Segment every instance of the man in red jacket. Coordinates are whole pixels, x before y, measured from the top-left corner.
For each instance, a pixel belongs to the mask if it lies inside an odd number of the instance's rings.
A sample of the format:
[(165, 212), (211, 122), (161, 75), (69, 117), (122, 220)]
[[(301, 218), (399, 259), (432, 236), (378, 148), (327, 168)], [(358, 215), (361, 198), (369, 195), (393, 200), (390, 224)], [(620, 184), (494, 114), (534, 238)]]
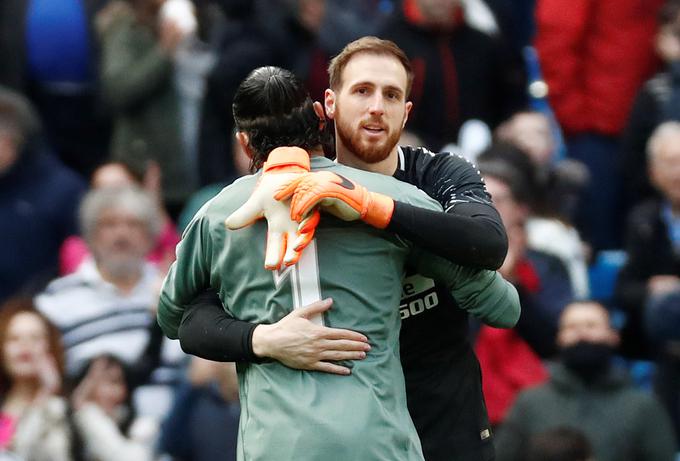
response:
[(560, 124), (566, 135), (569, 155), (584, 162), (589, 168), (592, 177), (577, 224), (585, 237), (596, 249), (620, 247), (621, 214), (620, 209), (621, 184), (618, 139), (628, 115), (635, 93), (644, 80), (652, 74), (657, 64), (653, 48), (657, 13), (664, 0), (538, 0), (536, 8), (537, 34), (535, 42), (545, 79), (549, 88), (549, 98)]

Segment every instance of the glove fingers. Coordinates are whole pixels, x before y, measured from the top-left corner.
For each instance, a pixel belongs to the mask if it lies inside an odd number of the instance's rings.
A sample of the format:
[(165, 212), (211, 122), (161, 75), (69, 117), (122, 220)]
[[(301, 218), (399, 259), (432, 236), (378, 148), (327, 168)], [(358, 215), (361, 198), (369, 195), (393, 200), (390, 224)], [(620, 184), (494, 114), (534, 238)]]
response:
[[(290, 204), (291, 212), (291, 218), (295, 221), (300, 222), (304, 216), (308, 215), (313, 211), (311, 211), (324, 197), (317, 191), (309, 187), (299, 187), (293, 197)], [(303, 183), (302, 186), (307, 185)]]
[(313, 212), (302, 220), (298, 227), (297, 236), (293, 244), (293, 247), (296, 252), (302, 252), (312, 240), (315, 234), (315, 231), (320, 219), (320, 214), (318, 210), (314, 208)]
[(300, 174), (300, 176), (287, 182), (282, 184), (276, 191), (274, 195), (274, 199), (278, 201), (286, 200), (291, 197), (294, 193), (299, 184), (305, 176)]
[(300, 257), (301, 253), (295, 250), (293, 243), (294, 237), (294, 233), (288, 233), (284, 234), (284, 238), (289, 244), (285, 250), (285, 255), (283, 258), (283, 262), (285, 266), (290, 266), (296, 264)]
[(312, 212), (302, 219), (298, 226), (298, 233), (301, 234), (312, 232), (314, 232), (315, 228), (316, 228), (320, 221), (320, 212), (316, 207)]
[(281, 263), (284, 258), (284, 254), (286, 253), (286, 234), (279, 232), (273, 232), (269, 231), (267, 235), (267, 240), (265, 254), (265, 269), (272, 270), (276, 270), (281, 267)]
[(240, 229), (249, 225), (263, 217), (263, 211), (259, 201), (255, 199), (251, 195), (251, 198), (238, 209), (231, 214), (225, 221), (226, 227), (232, 230)]

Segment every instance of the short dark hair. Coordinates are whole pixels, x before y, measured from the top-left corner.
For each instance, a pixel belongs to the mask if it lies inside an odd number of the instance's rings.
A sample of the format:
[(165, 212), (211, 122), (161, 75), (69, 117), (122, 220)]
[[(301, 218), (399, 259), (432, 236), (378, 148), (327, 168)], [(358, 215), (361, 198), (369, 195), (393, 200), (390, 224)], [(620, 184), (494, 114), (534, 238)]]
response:
[(253, 150), (252, 167), (260, 168), (272, 149), (282, 146), (294, 146), (308, 150), (323, 146), (327, 141), (328, 133), (320, 128), (320, 120), (313, 107), (313, 102), (301, 81), (290, 71), (278, 67), (268, 66), (255, 69), (240, 84), (234, 97), (232, 108), (236, 129), (247, 134), (249, 138), (249, 146)]
[(383, 56), (391, 56), (398, 60), (403, 66), (407, 76), (407, 84), (405, 97), (409, 97), (414, 75), (410, 61), (404, 51), (391, 41), (382, 39), (372, 36), (365, 36), (354, 41), (345, 46), (341, 52), (331, 60), (328, 70), (330, 88), (336, 91), (342, 86), (342, 72), (354, 55), (362, 53), (366, 53)]

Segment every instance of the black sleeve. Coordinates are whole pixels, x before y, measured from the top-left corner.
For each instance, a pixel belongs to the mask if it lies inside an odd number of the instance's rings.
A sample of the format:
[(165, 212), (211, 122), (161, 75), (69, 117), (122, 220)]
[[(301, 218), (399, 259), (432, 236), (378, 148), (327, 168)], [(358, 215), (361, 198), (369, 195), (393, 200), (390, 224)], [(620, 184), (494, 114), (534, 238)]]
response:
[(497, 211), (490, 205), (479, 203), (461, 203), (446, 213), (437, 212), (416, 207), (405, 203), (395, 202), (394, 214), (387, 229), (403, 236), (421, 247), (436, 253), (460, 265), (482, 269), (496, 270), (502, 265), (507, 249), (507, 241), (505, 231)]
[(180, 344), (184, 352), (209, 360), (223, 362), (260, 362), (259, 358), (253, 353), (251, 341), (253, 332), (257, 325), (230, 317), (223, 308), (220, 300), (215, 291), (209, 290), (199, 296), (186, 308), (178, 331)]
[(446, 153), (434, 154), (421, 148), (400, 147), (400, 159), (395, 178), (414, 185), (422, 190), (441, 204), (446, 213), (439, 213), (418, 208), (408, 204), (396, 202), (393, 217), (388, 229), (398, 233), (421, 247), (437, 253), (457, 264), (475, 268), (497, 270), (504, 261), (508, 246), (506, 231), (486, 189), (480, 173), (470, 162), (459, 156)]

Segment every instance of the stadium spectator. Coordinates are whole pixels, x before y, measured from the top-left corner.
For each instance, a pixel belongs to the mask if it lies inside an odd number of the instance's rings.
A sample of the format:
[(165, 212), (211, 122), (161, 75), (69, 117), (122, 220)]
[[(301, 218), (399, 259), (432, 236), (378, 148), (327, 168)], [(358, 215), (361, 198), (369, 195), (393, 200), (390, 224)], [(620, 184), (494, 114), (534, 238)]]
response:
[(495, 158), (510, 163), (525, 176), (526, 187), (532, 189), (527, 199), (530, 200), (526, 224), (527, 244), (530, 249), (539, 251), (558, 257), (567, 269), (575, 297), (586, 298), (589, 292), (589, 283), (587, 270), (588, 248), (581, 239), (572, 222), (573, 212), (577, 206), (587, 173), (583, 165), (571, 159), (553, 163), (552, 140), (545, 116), (539, 113), (526, 112), (517, 114), (498, 128), (498, 138), (504, 142), (495, 143), (477, 158), (481, 162)]
[(232, 151), (234, 124), (231, 106), (236, 89), (242, 80), (255, 68), (264, 65), (275, 65), (281, 62), (280, 51), (270, 37), (267, 26), (270, 15), (258, 16), (256, 2), (249, 0), (227, 0), (218, 2), (225, 19), (224, 25), (216, 30), (214, 50), (215, 62), (206, 77), (205, 95), (202, 106), (199, 132), (198, 151), (199, 178), (201, 186), (230, 183), (237, 175), (233, 160), (229, 155)]
[(675, 447), (670, 420), (658, 401), (646, 393), (633, 387), (612, 360), (619, 341), (618, 332), (611, 327), (608, 312), (600, 303), (583, 301), (571, 304), (562, 312), (557, 340), (560, 352), (559, 361), (551, 371), (550, 379), (547, 383), (521, 393), (512, 407), (503, 425), (497, 432), (497, 460), (502, 461), (520, 461), (525, 459), (521, 454), (522, 446), (533, 434), (559, 427), (569, 427), (581, 430), (591, 441), (595, 459), (599, 461), (674, 461)]
[(162, 187), (164, 203), (173, 218), (179, 212), (184, 202), (197, 185), (195, 172), (183, 146), (179, 96), (175, 85), (174, 58), (182, 42), (190, 33), (175, 20), (159, 14), (162, 3), (155, 0), (142, 0), (130, 3), (122, 0), (113, 0), (97, 14), (97, 28), (102, 45), (102, 53), (100, 66), (102, 97), (113, 114), (113, 132), (111, 142), (111, 158), (124, 163), (137, 174), (143, 175), (150, 159), (156, 161), (161, 169), (163, 181)]
[(71, 432), (67, 415), (68, 407), (66, 400), (61, 397), (64, 359), (60, 333), (43, 315), (36, 311), (29, 299), (13, 298), (0, 308), (0, 390), (2, 397), (0, 412), (0, 451), (12, 453), (23, 459), (33, 461), (71, 461)]
[[(165, 272), (170, 263), (174, 260), (175, 245), (180, 241), (180, 236), (163, 206), (160, 188), (161, 179), (159, 167), (155, 163), (151, 162), (142, 178), (136, 177), (130, 169), (121, 163), (109, 162), (101, 165), (93, 172), (90, 185), (92, 189), (112, 187), (136, 186), (143, 187), (156, 201), (162, 220), (162, 228), (153, 249), (146, 257), (149, 261), (159, 265), (161, 272)], [(61, 246), (59, 258), (60, 275), (66, 275), (76, 271), (78, 267), (90, 254), (87, 244), (80, 235), (72, 235), (65, 240)]]
[(0, 263), (0, 302), (19, 292), (33, 293), (42, 289), (47, 282), (57, 274), (58, 247), (66, 237), (77, 232), (77, 207), (85, 188), (84, 181), (54, 157), (42, 140), (38, 120), (27, 100), (16, 92), (0, 87), (0, 240), (4, 243)]
[(664, 0), (610, 0), (573, 2), (569, 0), (537, 0), (536, 5), (536, 33), (535, 44), (545, 81), (548, 86), (548, 98), (565, 135), (568, 156), (584, 163), (590, 172), (591, 179), (577, 217), (576, 224), (583, 239), (590, 243), (594, 251), (621, 247), (621, 240), (623, 184), (621, 180), (621, 156), (619, 139), (638, 88), (654, 71), (657, 64), (653, 51), (653, 39), (656, 28), (656, 14)]
[(472, 8), (484, 8), (482, 15), (491, 23), (491, 30), (498, 31), (491, 13), (482, 2), (447, 0), (435, 2), (426, 0), (404, 0), (393, 16), (379, 31), (379, 36), (393, 41), (404, 50), (413, 63), (414, 79), (410, 98), (415, 106), (409, 117), (409, 129), (417, 134), (432, 148), (439, 149), (447, 143), (456, 142), (461, 125), (468, 120), (477, 118), (493, 128), (525, 105), (525, 79), (521, 57), (512, 55), (509, 47), (499, 35), (490, 35), (488, 27), (483, 27), (473, 20)]
[(619, 275), (616, 290), (616, 300), (627, 316), (623, 336), (624, 353), (634, 357), (653, 358), (657, 360), (656, 390), (674, 420), (680, 442), (680, 395), (679, 391), (680, 355), (678, 347), (680, 323), (680, 122), (665, 122), (657, 128), (649, 139), (647, 151), (651, 182), (658, 190), (661, 198), (652, 198), (640, 204), (631, 211), (626, 230), (626, 251), (629, 257)]
[(238, 458), (236, 446), (239, 420), (238, 383), (234, 363), (219, 363), (193, 357), (188, 372), (188, 378), (177, 389), (172, 409), (163, 423), (159, 445), (162, 452), (184, 461), (212, 461), (218, 459), (224, 461), (234, 461)]
[(514, 165), (505, 160), (480, 161), (478, 165), (492, 199), (502, 218), (508, 234), (509, 244), (508, 254), (499, 271), (518, 288), (523, 309), (521, 318), (515, 328), (541, 358), (549, 358), (554, 354), (555, 335), (560, 314), (565, 306), (573, 300), (573, 291), (566, 268), (560, 259), (545, 252), (528, 248), (527, 243), (526, 223), (530, 213), (530, 198), (532, 193), (526, 178)]
[(128, 187), (120, 189), (107, 188), (90, 191), (83, 201), (80, 212), (81, 228), (92, 257), (81, 264), (75, 273), (53, 280), (36, 299), (37, 308), (50, 318), (63, 333), (67, 360), (67, 374), (71, 377), (77, 375), (88, 361), (101, 354), (113, 354), (133, 369), (136, 385), (146, 384), (135, 389), (134, 401), (140, 414), (162, 416), (169, 406), (171, 395), (170, 387), (177, 379), (183, 357), (178, 344), (163, 339), (159, 329), (153, 320), (161, 275), (156, 267), (145, 260), (162, 225), (158, 209), (151, 197), (137, 188)]
[(625, 185), (625, 208), (627, 212), (647, 198), (658, 197), (658, 192), (650, 182), (647, 151), (647, 143), (655, 128), (664, 121), (673, 120), (680, 121), (680, 0), (666, 0), (658, 15), (658, 26), (655, 39), (656, 52), (665, 65), (664, 69), (645, 82), (637, 94), (622, 139), (623, 170), (622, 175)]
[(138, 418), (131, 400), (132, 389), (132, 379), (126, 365), (113, 355), (101, 355), (95, 357), (84, 366), (80, 374), (73, 380), (70, 400), (73, 411), (74, 431), (74, 450), (79, 450), (80, 456), (75, 458), (96, 461), (113, 461), (122, 459), (132, 461), (151, 461), (153, 457), (153, 446), (157, 432), (157, 423), (149, 418)]
[(573, 300), (572, 289), (567, 270), (559, 258), (544, 252), (528, 248), (526, 225), (530, 212), (531, 185), (528, 179), (506, 159), (492, 158), (480, 161), (478, 165), (492, 199), (502, 218), (508, 234), (509, 247), (507, 256), (499, 272), (517, 288), (522, 306), (522, 315), (513, 330), (500, 330), (483, 325), (478, 334), (475, 346), (484, 378), (483, 387), (490, 420), (494, 426), (502, 423), (517, 394), (525, 388), (545, 381), (547, 373), (542, 360), (551, 358), (555, 352), (554, 346), (559, 316), (566, 305)]
[(104, 109), (100, 100), (98, 64), (99, 54), (99, 42), (94, 30), (94, 17), (109, 0), (7, 0), (0, 3), (0, 84), (8, 87), (25, 95), (35, 107), (44, 126), (45, 137), (62, 163), (80, 174), (83, 179), (88, 178), (94, 168), (108, 157), (108, 146), (111, 127), (110, 115)]

